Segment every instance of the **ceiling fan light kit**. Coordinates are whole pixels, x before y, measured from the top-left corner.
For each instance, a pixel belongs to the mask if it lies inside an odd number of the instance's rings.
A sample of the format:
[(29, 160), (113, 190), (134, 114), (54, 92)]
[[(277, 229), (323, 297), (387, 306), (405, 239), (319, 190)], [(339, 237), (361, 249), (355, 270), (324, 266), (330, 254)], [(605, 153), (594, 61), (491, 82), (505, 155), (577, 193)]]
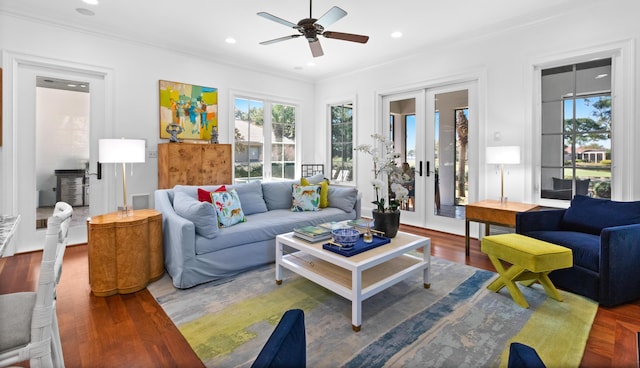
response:
[(312, 0), (310, 0), (309, 18), (302, 19), (296, 24), (265, 12), (259, 12), (257, 15), (269, 20), (276, 22), (296, 30), (300, 33), (260, 42), (263, 46), (303, 36), (306, 38), (309, 44), (313, 57), (318, 57), (324, 54), (318, 38), (318, 34), (328, 38), (361, 43), (368, 43), (369, 36), (348, 33), (325, 31), (325, 28), (347, 15), (347, 12), (336, 6), (333, 7), (318, 19), (312, 18)]

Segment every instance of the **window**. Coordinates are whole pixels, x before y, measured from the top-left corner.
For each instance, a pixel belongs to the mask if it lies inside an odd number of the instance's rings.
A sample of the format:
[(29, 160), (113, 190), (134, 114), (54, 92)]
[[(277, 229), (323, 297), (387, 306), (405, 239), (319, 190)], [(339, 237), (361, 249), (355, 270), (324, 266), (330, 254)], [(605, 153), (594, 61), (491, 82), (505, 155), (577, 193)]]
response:
[(576, 194), (611, 199), (611, 149), (612, 145), (611, 132), (612, 127), (611, 112), (611, 59), (609, 58), (542, 70), (541, 80), (542, 86), (541, 188), (540, 197), (548, 199), (569, 200)]
[(335, 182), (348, 182), (353, 181), (353, 106), (350, 102), (344, 104), (330, 105), (331, 131), (331, 180)]
[(239, 183), (257, 180), (278, 179), (293, 179), (295, 175), (296, 136), (295, 132), (296, 120), (296, 106), (242, 98), (235, 98), (234, 171), (235, 182)]

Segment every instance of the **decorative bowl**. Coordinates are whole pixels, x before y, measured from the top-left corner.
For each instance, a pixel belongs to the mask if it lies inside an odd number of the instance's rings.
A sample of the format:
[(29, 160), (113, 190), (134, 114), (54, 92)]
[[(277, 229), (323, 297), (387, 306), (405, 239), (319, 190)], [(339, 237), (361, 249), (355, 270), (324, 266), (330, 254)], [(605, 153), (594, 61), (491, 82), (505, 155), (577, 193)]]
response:
[(359, 238), (361, 233), (357, 230), (352, 228), (339, 228), (341, 229), (336, 229), (332, 231), (333, 241), (341, 245), (346, 248), (353, 247)]

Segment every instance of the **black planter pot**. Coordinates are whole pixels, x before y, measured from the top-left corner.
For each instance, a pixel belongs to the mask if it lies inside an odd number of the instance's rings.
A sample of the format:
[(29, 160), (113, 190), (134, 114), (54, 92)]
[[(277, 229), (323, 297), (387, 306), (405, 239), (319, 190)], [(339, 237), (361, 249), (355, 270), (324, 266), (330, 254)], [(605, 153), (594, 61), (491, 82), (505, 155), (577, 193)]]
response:
[(372, 210), (372, 213), (374, 221), (374, 229), (378, 231), (384, 232), (384, 236), (391, 238), (395, 237), (398, 231), (400, 223), (400, 210), (393, 211), (379, 212), (376, 210)]

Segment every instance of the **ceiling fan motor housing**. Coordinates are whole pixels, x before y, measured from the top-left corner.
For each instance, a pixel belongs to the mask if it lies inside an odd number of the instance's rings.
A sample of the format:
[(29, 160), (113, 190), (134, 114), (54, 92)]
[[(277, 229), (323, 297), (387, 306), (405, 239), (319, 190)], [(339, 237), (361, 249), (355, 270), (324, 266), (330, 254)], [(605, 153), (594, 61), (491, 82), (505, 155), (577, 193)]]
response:
[(309, 41), (313, 41), (317, 40), (317, 35), (322, 34), (324, 27), (319, 24), (316, 24), (317, 19), (313, 18), (306, 18), (298, 21), (298, 29), (305, 37)]

